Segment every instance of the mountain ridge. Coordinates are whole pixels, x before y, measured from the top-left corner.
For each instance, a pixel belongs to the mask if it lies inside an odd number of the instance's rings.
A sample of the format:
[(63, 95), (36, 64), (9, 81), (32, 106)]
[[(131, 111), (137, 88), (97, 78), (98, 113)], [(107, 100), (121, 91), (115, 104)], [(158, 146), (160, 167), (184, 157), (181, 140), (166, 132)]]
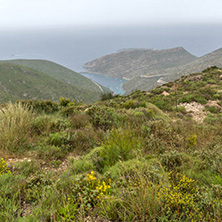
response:
[(175, 48), (158, 50), (148, 49), (142, 49), (126, 51), (122, 51), (101, 57), (90, 62), (84, 64), (83, 68), (88, 68), (88, 72), (102, 74), (114, 77), (120, 77), (124, 78), (129, 79), (150, 73), (155, 70), (162, 70), (171, 67), (179, 66), (180, 65), (185, 64), (197, 58), (192, 55), (182, 47), (177, 47)]

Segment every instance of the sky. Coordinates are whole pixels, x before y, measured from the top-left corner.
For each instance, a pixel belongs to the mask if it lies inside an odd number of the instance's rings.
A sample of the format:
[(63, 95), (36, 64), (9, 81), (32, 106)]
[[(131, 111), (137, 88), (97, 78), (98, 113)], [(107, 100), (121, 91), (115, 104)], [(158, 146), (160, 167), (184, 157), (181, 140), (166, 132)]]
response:
[(90, 26), (119, 26), (126, 25), (130, 26), (135, 25), (148, 25), (183, 24), (200, 24), (222, 23), (222, 15), (221, 11), (222, 5), (222, 0), (0, 0), (0, 29), (29, 28), (55, 27), (62, 26), (77, 26), (81, 27)]

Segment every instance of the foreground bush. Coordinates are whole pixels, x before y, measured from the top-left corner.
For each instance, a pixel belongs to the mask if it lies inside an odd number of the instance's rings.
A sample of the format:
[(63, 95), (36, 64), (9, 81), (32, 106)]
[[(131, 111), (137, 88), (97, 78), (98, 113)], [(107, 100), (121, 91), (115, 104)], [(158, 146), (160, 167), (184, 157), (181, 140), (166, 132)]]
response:
[(9, 103), (4, 107), (0, 109), (0, 148), (4, 150), (13, 151), (18, 151), (26, 146), (30, 137), (31, 124), (34, 117), (35, 116), (31, 108), (27, 106), (20, 103), (14, 104)]

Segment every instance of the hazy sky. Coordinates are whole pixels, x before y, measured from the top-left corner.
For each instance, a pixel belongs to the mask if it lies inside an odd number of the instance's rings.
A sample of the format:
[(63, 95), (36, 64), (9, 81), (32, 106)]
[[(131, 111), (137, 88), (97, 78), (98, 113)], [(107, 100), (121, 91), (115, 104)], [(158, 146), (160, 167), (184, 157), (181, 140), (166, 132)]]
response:
[(8, 28), (56, 26), (70, 25), (77, 26), (89, 26), (94, 25), (98, 26), (121, 25), (165, 24), (192, 23), (222, 23), (222, 0), (0, 0), (0, 28)]

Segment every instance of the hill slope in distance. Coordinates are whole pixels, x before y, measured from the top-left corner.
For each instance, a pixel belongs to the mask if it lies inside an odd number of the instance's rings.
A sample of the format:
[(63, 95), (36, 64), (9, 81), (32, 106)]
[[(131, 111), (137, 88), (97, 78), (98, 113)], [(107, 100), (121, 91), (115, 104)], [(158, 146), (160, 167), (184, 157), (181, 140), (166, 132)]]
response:
[[(20, 99), (37, 99), (58, 101), (60, 97), (65, 97), (67, 98), (81, 100), (88, 103), (95, 102), (100, 98), (101, 94), (101, 89), (97, 86), (90, 80), (78, 74), (78, 78), (80, 76), (79, 81), (82, 81), (82, 85), (78, 84), (74, 85), (74, 77), (72, 80), (73, 84), (68, 83), (57, 78), (49, 75), (40, 71), (28, 67), (10, 63), (8, 62), (0, 62), (0, 103), (4, 103), (10, 100), (13, 101)], [(86, 79), (86, 81), (89, 85), (89, 89), (85, 89), (87, 88), (81, 86), (85, 84), (82, 80)], [(64, 76), (68, 79), (67, 75)]]
[(196, 57), (192, 55), (183, 48), (179, 46), (178, 48), (166, 49), (162, 50), (140, 49), (122, 51), (101, 57), (85, 64), (84, 67), (89, 69), (88, 72), (104, 74), (108, 76), (130, 79), (137, 77), (150, 75), (165, 69), (173, 67), (182, 65), (190, 62), (196, 59)]

